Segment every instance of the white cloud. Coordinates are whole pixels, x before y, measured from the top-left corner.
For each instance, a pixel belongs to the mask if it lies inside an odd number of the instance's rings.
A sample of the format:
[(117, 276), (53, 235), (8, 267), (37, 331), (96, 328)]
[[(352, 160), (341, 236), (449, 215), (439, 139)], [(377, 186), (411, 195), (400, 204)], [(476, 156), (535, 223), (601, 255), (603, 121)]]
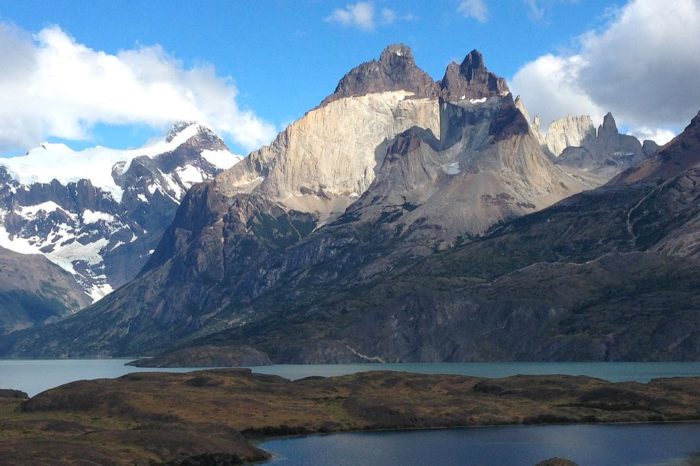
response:
[(583, 62), (581, 56), (562, 57), (549, 54), (540, 57), (522, 67), (516, 74), (512, 80), (512, 87), (515, 94), (520, 94), (530, 114), (539, 116), (545, 128), (551, 121), (567, 115), (589, 114), (596, 121), (601, 121), (606, 109), (599, 107), (582, 88), (579, 82), (579, 75)]
[(671, 128), (682, 128), (695, 115), (700, 107), (700, 86), (697, 78), (700, 74), (700, 3), (696, 0), (676, 0), (669, 2), (654, 0), (632, 0), (613, 14), (609, 23), (601, 31), (591, 31), (578, 38), (578, 52), (566, 55), (545, 55), (523, 66), (512, 78), (513, 91), (522, 96), (531, 113), (541, 115), (544, 124), (563, 115), (591, 113), (594, 117), (605, 111), (611, 111), (622, 125), (632, 128), (646, 128), (645, 132), (663, 136)]
[(354, 4), (349, 4), (343, 9), (339, 8), (334, 10), (326, 19), (326, 21), (335, 22), (347, 27), (353, 26), (365, 31), (371, 31), (375, 29), (374, 10), (374, 6), (371, 2), (361, 1)]
[(648, 140), (654, 140), (657, 144), (662, 145), (668, 142), (675, 137), (676, 134), (672, 131), (664, 129), (644, 127), (638, 127), (630, 130), (629, 132), (636, 137), (641, 141)]
[(488, 8), (484, 1), (485, 0), (462, 0), (458, 7), (458, 12), (464, 16), (468, 18), (472, 18), (484, 24), (488, 19)]
[(143, 124), (159, 128), (178, 120), (195, 120), (203, 122), (247, 149), (254, 149), (271, 140), (275, 133), (274, 127), (257, 117), (253, 112), (240, 109), (236, 101), (237, 90), (231, 78), (217, 76), (213, 67), (205, 65), (186, 68), (158, 46), (142, 47), (111, 54), (91, 49), (77, 42), (56, 26), (46, 28), (33, 36), (13, 26), (0, 23), (0, 106), (0, 150), (33, 146), (49, 137), (72, 139), (88, 139), (91, 128), (97, 124)]

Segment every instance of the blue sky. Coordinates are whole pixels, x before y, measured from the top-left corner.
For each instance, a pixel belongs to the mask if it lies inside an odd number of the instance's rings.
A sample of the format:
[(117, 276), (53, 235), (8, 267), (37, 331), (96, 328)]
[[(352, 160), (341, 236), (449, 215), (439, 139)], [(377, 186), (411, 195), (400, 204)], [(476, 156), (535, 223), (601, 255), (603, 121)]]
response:
[[(607, 44), (586, 42), (590, 36), (604, 42), (607, 32), (624, 23), (625, 9), (637, 8), (639, 17), (650, 2), (667, 3), (654, 0), (618, 1), (580, 0), (479, 0), (335, 2), (327, 1), (176, 1), (108, 1), (24, 0), (0, 2), (0, 22), (14, 34), (6, 48), (21, 49), (11, 41), (30, 44), (28, 50), (45, 48), (53, 39), (36, 39), (43, 30), (58, 30), (73, 40), (73, 47), (84, 47), (95, 53), (86, 58), (100, 63), (100, 56), (114, 56), (128, 61), (130, 71), (144, 59), (120, 52), (159, 49), (148, 56), (148, 66), (165, 61), (171, 68), (163, 74), (177, 80), (176, 92), (198, 92), (205, 97), (195, 99), (207, 115), (218, 112), (212, 121), (221, 121), (221, 132), (234, 150), (242, 154), (316, 105), (333, 90), (339, 78), (353, 66), (376, 57), (388, 43), (402, 42), (412, 47), (419, 66), (438, 80), (451, 60), (461, 60), (473, 47), (483, 52), (489, 69), (510, 80), (530, 64), (528, 76), (520, 75), (517, 90), (522, 90), (529, 108), (566, 108), (566, 113), (576, 113), (579, 109), (606, 110), (594, 92), (587, 92), (585, 82), (573, 94), (592, 94), (591, 103), (572, 99), (548, 106), (546, 90), (571, 80), (564, 76), (562, 83), (531, 83), (541, 73), (545, 81), (558, 71), (574, 68), (575, 58)], [(115, 147), (137, 146), (165, 130), (167, 117), (145, 107), (146, 116), (109, 108), (116, 103), (102, 103), (95, 109), (84, 109), (89, 103), (44, 96), (43, 110), (57, 105), (54, 118), (36, 123), (32, 116), (12, 130), (32, 127), (25, 138), (10, 138), (2, 145), (3, 132), (0, 128), (0, 154), (16, 153), (39, 136), (52, 140), (67, 140), (73, 148), (97, 144)], [(659, 118), (644, 120), (620, 110), (626, 127), (675, 130), (688, 115), (683, 114), (676, 120)], [(216, 107), (216, 92), (229, 92), (230, 105), (209, 111), (206, 107)], [(60, 112), (74, 113), (75, 123), (63, 125)], [(235, 125), (248, 127), (254, 138), (233, 129)], [(207, 69), (207, 77), (200, 79), (188, 71)], [(676, 0), (692, 9), (698, 6), (696, 0)], [(356, 17), (358, 3), (365, 7), (365, 16)], [(688, 79), (687, 70), (681, 66), (678, 79)], [(237, 112), (237, 118), (223, 118), (222, 112)], [(560, 59), (562, 63), (545, 63), (548, 56)], [(6, 60), (22, 61), (19, 52)], [(0, 105), (6, 90), (0, 84)], [(537, 102), (527, 102), (528, 93), (536, 97)], [(700, 96), (691, 108), (700, 108)], [(90, 81), (79, 85), (90, 88)]]

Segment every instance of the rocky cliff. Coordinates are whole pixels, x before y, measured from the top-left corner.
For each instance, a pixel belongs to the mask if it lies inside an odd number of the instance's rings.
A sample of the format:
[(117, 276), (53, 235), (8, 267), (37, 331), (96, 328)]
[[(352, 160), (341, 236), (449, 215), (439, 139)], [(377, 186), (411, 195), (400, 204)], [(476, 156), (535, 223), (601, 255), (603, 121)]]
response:
[(583, 142), (596, 136), (596, 130), (593, 124), (591, 117), (587, 115), (581, 116), (570, 116), (554, 121), (548, 127), (544, 139), (545, 144), (552, 154), (558, 157), (569, 147), (581, 147)]

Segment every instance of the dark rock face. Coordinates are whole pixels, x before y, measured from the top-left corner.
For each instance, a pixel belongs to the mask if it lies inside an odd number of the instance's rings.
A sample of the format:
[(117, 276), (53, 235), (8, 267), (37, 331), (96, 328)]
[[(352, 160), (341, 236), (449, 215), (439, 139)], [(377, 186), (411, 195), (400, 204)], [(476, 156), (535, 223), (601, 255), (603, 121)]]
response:
[(469, 100), (507, 94), (509, 90), (505, 80), (486, 69), (481, 53), (476, 50), (471, 51), (461, 64), (450, 63), (441, 82), (436, 82), (416, 65), (411, 49), (403, 44), (395, 44), (387, 47), (381, 54), (379, 59), (364, 63), (353, 69), (342, 78), (333, 94), (326, 98), (321, 105), (346, 97), (363, 95), (371, 93), (403, 90), (414, 93), (416, 97), (441, 98), (447, 101)]
[(380, 59), (364, 63), (353, 69), (341, 79), (333, 94), (324, 99), (321, 105), (346, 97), (364, 95), (370, 93), (403, 90), (414, 93), (418, 97), (435, 98), (439, 93), (438, 86), (430, 76), (417, 67), (411, 49), (403, 44), (395, 44), (387, 47), (381, 54)]
[(483, 58), (480, 52), (473, 49), (465, 58), (462, 64), (452, 63), (448, 66), (444, 76), (440, 84), (441, 90), (441, 96), (444, 100), (451, 101), (456, 101), (468, 99), (480, 99), (496, 95), (502, 95), (508, 93), (509, 91), (505, 80), (490, 72), (485, 66)]

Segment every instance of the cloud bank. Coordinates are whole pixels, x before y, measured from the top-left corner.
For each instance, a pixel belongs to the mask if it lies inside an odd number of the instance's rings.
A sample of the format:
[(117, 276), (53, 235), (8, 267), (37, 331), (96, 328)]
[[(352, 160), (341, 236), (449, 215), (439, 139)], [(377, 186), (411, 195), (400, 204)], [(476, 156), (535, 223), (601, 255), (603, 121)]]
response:
[(589, 114), (599, 118), (607, 111), (611, 111), (619, 122), (631, 128), (633, 133), (668, 139), (669, 129), (681, 129), (700, 110), (700, 3), (696, 0), (676, 0), (669, 2), (654, 0), (632, 0), (623, 7), (612, 13), (611, 19), (603, 30), (589, 32), (578, 38), (577, 52), (566, 55), (546, 55), (524, 65), (512, 78), (513, 93), (520, 94), (531, 113), (540, 115), (544, 124), (567, 114)]
[(237, 103), (237, 90), (231, 78), (217, 76), (214, 68), (208, 65), (185, 68), (182, 63), (170, 56), (159, 46), (140, 47), (111, 54), (91, 49), (77, 42), (57, 26), (48, 27), (33, 35), (11, 25), (0, 23), (0, 107), (0, 150), (31, 147), (49, 137), (82, 140), (90, 139), (90, 129), (97, 124), (141, 124), (159, 128), (180, 120), (196, 120), (204, 123), (250, 151), (268, 142), (275, 136), (275, 128), (250, 111), (241, 109)]

